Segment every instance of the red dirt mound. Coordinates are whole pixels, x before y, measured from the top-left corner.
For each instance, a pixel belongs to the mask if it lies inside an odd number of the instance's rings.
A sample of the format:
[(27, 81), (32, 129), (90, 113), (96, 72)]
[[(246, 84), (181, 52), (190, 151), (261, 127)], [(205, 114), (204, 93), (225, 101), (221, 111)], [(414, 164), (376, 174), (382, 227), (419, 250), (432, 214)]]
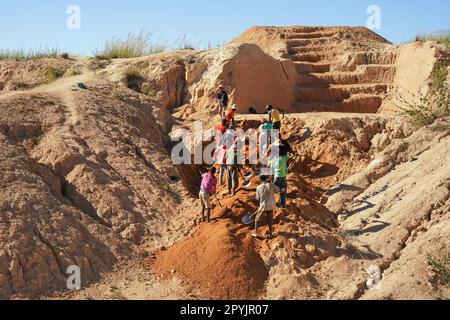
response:
[(208, 299), (257, 299), (261, 294), (268, 275), (264, 262), (255, 250), (250, 235), (243, 238), (238, 237), (230, 229), (230, 223), (226, 221), (220, 221), (215, 223), (203, 225), (191, 238), (157, 254), (156, 259), (150, 263), (150, 267), (153, 271), (166, 277), (174, 275), (180, 276), (202, 292)]

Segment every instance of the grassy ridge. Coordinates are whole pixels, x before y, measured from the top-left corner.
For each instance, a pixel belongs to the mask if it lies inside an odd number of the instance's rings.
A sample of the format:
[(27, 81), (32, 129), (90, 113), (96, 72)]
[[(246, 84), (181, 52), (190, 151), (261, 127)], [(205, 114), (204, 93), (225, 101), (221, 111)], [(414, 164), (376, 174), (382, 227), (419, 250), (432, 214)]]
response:
[(125, 38), (120, 38), (114, 37), (105, 41), (94, 53), (95, 56), (99, 58), (111, 59), (124, 58), (134, 58), (163, 52), (167, 50), (167, 46), (165, 42), (161, 41), (154, 43), (152, 40), (153, 34), (141, 31), (140, 33), (136, 34), (131, 33)]
[(450, 49), (450, 30), (443, 30), (445, 31), (434, 32), (436, 33), (417, 35), (416, 37), (416, 41), (437, 41), (444, 44), (445, 45)]
[(57, 47), (50, 48), (48, 47), (39, 47), (34, 49), (26, 49), (22, 48), (16, 49), (0, 49), (0, 60), (12, 60), (21, 61), (36, 60), (46, 58), (55, 58), (61, 55)]

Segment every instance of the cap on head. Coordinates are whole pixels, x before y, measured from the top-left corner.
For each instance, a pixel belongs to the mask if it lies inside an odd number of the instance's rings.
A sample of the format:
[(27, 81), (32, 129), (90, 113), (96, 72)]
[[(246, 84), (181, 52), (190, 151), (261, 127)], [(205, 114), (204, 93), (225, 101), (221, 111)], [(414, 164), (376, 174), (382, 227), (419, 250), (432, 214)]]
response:
[(266, 182), (267, 181), (269, 177), (266, 175), (262, 175), (258, 178), (262, 181), (260, 182)]
[(214, 166), (210, 168), (210, 171), (213, 175), (216, 174), (217, 171), (215, 167)]
[(273, 106), (271, 105), (267, 105), (266, 110), (268, 111), (272, 111), (273, 110)]
[(223, 126), (227, 126), (228, 122), (227, 119), (222, 119), (222, 124)]

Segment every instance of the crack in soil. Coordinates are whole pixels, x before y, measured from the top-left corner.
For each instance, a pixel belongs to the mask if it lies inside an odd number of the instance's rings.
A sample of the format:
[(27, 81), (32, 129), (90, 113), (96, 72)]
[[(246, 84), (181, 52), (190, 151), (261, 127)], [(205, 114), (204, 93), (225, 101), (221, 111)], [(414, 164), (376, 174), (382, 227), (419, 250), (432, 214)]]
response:
[(47, 241), (37, 229), (33, 229), (33, 232), (38, 239), (51, 251), (59, 268), (60, 272), (63, 277), (67, 279), (67, 278), (64, 271), (63, 264), (60, 258), (57, 253), (56, 249), (52, 246), (50, 242)]

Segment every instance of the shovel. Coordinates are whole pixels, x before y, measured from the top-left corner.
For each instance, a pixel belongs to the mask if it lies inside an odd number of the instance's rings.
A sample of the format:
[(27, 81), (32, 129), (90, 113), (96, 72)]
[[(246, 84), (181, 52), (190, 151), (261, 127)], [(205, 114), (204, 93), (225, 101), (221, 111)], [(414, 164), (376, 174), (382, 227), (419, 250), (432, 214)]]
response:
[(246, 215), (242, 218), (242, 221), (244, 225), (249, 225), (253, 223), (254, 222), (254, 218), (255, 216), (258, 212), (258, 211), (252, 214), (250, 213)]
[(244, 176), (240, 170), (239, 171), (240, 174), (244, 180), (244, 182), (243, 186), (246, 188), (250, 187), (252, 185), (251, 181), (248, 181)]
[(220, 201), (218, 197), (217, 198), (217, 194), (214, 194), (215, 198), (222, 209), (223, 207), (223, 206)]
[(251, 179), (253, 177), (253, 173), (249, 172), (251, 173), (249, 173), (244, 170), (244, 178), (247, 179)]

